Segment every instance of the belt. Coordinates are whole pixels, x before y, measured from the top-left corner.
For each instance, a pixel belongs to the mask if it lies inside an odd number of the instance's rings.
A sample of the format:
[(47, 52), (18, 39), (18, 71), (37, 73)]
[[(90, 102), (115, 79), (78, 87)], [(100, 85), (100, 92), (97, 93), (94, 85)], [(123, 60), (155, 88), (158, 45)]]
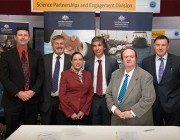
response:
[(94, 96), (101, 97), (105, 97), (105, 94), (99, 95), (96, 93), (94, 93)]
[(51, 96), (52, 99), (59, 99), (59, 97), (57, 96)]

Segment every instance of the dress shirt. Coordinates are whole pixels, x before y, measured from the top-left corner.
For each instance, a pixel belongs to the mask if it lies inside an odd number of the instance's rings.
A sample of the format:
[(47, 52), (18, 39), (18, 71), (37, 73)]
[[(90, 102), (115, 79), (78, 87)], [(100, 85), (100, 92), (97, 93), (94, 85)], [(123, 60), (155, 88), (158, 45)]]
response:
[[(59, 73), (58, 86), (58, 90), (54, 93), (51, 92), (51, 96), (58, 96), (59, 94), (59, 87), (60, 83), (61, 73), (64, 69), (64, 52), (61, 56), (60, 54), (60, 60), (59, 58), (60, 64), (60, 69)], [(54, 53), (53, 55), (52, 62), (52, 77), (53, 77), (55, 66), (55, 65), (57, 58), (58, 55)]]
[[(159, 76), (159, 68), (161, 61), (158, 59), (160, 58), (157, 54), (155, 59), (156, 69), (156, 75), (157, 79), (159, 79), (158, 74)], [(166, 65), (168, 54), (168, 53), (167, 53), (161, 58), (163, 58), (164, 66), (164, 70)]]
[(25, 48), (21, 49), (23, 48), (16, 46), (20, 59), (21, 61), (22, 57), (22, 51), (25, 51), (25, 55), (26, 59), (28, 62), (29, 65), (28, 51), (28, 48), (23, 49)]
[(102, 91), (103, 91), (102, 95), (105, 94), (107, 86), (106, 80), (105, 67), (105, 55), (103, 55), (100, 59), (95, 56), (94, 67), (94, 75), (93, 79), (94, 93), (96, 93), (97, 79), (97, 73), (99, 64), (98, 60), (102, 60), (101, 65), (102, 63), (102, 75), (103, 73), (102, 78), (103, 80), (102, 87), (103, 85), (102, 89), (103, 87)]
[[(28, 50), (28, 46), (27, 48), (23, 48), (23, 49), (20, 47), (16, 46), (16, 48), (18, 52), (20, 60), (22, 60), (22, 51), (25, 51), (25, 56), (28, 63), (28, 67), (29, 67), (29, 63)], [(14, 96), (17, 96), (18, 92), (17, 94)], [(29, 72), (30, 72), (30, 71), (29, 70)], [(33, 92), (34, 92), (34, 91), (33, 90)]]
[[(123, 83), (125, 78), (126, 78), (126, 74), (130, 75), (129, 76), (128, 78), (127, 89), (132, 76), (135, 69), (136, 68), (132, 69), (128, 74), (126, 71), (126, 69), (124, 75), (121, 82), (118, 93), (117, 100), (118, 100), (118, 97)], [(114, 112), (117, 107), (114, 105), (111, 107), (111, 110), (114, 114)], [(130, 110), (131, 114), (133, 114), (133, 116), (136, 116), (132, 110)], [(117, 102), (118, 102), (119, 101), (117, 101)]]

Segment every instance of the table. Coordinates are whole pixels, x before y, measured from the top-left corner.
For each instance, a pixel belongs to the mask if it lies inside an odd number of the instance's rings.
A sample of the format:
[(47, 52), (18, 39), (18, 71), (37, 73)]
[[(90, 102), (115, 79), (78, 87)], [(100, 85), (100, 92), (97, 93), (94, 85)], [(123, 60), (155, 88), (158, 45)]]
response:
[(71, 126), (51, 125), (22, 125), (6, 140), (180, 140), (180, 127), (172, 126)]

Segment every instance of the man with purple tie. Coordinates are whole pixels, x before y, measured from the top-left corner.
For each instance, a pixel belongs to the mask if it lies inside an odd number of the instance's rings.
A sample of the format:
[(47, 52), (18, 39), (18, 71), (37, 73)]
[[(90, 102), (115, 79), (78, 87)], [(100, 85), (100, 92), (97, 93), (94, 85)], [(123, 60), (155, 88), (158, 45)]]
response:
[(154, 49), (156, 54), (148, 57), (143, 60), (142, 63), (142, 68), (149, 72), (153, 77), (153, 81), (156, 93), (156, 100), (153, 106), (154, 125), (158, 126), (165, 125), (172, 126), (170, 125), (180, 126), (180, 74), (180, 57), (172, 54), (168, 53), (169, 47), (169, 40), (166, 36), (162, 35), (159, 35), (154, 41)]

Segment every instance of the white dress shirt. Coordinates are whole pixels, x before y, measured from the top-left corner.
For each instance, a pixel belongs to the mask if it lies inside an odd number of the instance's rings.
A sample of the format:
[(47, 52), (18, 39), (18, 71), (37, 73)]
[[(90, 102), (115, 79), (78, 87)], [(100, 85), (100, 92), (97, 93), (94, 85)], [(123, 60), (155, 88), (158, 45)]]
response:
[[(59, 78), (58, 81), (58, 90), (54, 93), (51, 92), (51, 96), (58, 96), (59, 94), (59, 87), (60, 83), (61, 73), (64, 69), (64, 52), (61, 56), (60, 54), (60, 60), (59, 58), (60, 64)], [(53, 77), (55, 66), (55, 65), (57, 58), (56, 58), (58, 55), (54, 53), (53, 52), (52, 63), (52, 77)]]
[[(159, 69), (161, 61), (158, 59), (160, 58), (157, 54), (155, 59), (156, 69), (156, 74), (157, 80), (159, 80), (159, 76), (158, 78), (159, 73)], [(168, 54), (168, 53), (167, 53), (161, 58), (163, 58), (164, 66), (164, 70), (166, 65)]]
[(103, 73), (102, 77), (103, 81), (102, 79), (103, 83), (102, 84), (103, 88), (102, 86), (103, 90), (102, 88), (103, 93), (101, 94), (105, 94), (107, 86), (106, 78), (105, 69), (105, 55), (103, 55), (100, 59), (95, 56), (94, 65), (94, 75), (93, 79), (94, 93), (96, 93), (97, 81), (97, 73), (99, 64), (98, 60), (102, 60), (101, 65), (102, 63), (102, 75)]
[[(129, 84), (129, 83), (132, 77), (133, 73), (135, 69), (136, 68), (132, 69), (128, 74), (126, 71), (126, 69), (124, 75), (121, 82), (117, 96), (117, 103), (118, 101), (118, 97), (123, 83), (125, 78), (126, 78), (126, 74), (130, 75), (129, 76), (128, 78), (127, 89)], [(111, 107), (111, 110), (114, 114), (114, 112), (117, 107), (114, 105)], [(132, 110), (129, 111), (134, 115), (132, 116), (136, 116)]]

